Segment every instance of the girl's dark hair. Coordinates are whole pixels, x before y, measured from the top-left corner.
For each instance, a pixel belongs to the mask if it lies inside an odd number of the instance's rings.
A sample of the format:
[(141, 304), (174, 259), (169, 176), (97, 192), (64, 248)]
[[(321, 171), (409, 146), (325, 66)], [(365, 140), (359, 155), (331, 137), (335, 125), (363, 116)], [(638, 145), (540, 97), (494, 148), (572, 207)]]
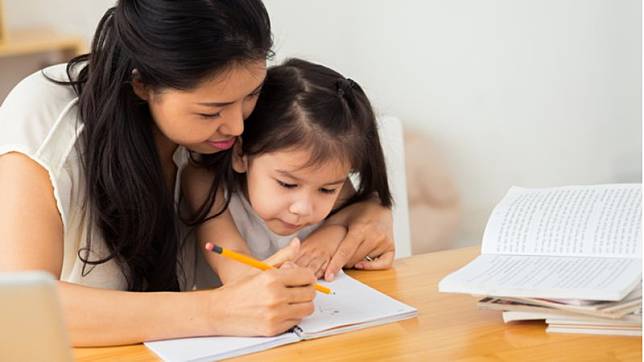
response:
[(97, 28), (90, 53), (72, 59), (67, 66), (68, 82), (56, 82), (72, 85), (79, 96), (78, 107), (83, 128), (80, 145), (81, 159), (85, 175), (91, 224), (99, 229), (111, 254), (100, 260), (88, 260), (91, 238), (86, 249), (78, 252), (86, 266), (100, 264), (114, 258), (121, 267), (131, 291), (179, 290), (178, 257), (180, 245), (179, 226), (172, 189), (168, 188), (153, 135), (155, 126), (147, 104), (134, 94), (131, 83), (134, 69), (145, 86), (155, 90), (172, 89), (190, 90), (236, 63), (264, 59), (269, 56), (272, 43), (269, 18), (261, 0), (119, 0), (117, 6), (106, 11)]
[[(304, 149), (312, 153), (307, 167), (331, 160), (348, 162), (361, 181), (355, 193), (343, 206), (377, 196), (384, 207), (392, 207), (392, 198), (388, 183), (384, 157), (378, 134), (376, 119), (368, 98), (357, 83), (326, 67), (298, 59), (291, 59), (280, 65), (269, 68), (262, 91), (254, 111), (246, 121), (242, 139), (242, 154), (250, 157), (285, 149)], [(234, 177), (229, 162), (221, 162), (224, 153), (216, 155), (219, 159), (213, 162), (211, 154), (201, 159), (214, 168), (215, 174), (229, 176), (221, 176), (222, 185), (232, 192), (243, 183)], [(227, 151), (226, 155), (229, 159), (234, 151)]]

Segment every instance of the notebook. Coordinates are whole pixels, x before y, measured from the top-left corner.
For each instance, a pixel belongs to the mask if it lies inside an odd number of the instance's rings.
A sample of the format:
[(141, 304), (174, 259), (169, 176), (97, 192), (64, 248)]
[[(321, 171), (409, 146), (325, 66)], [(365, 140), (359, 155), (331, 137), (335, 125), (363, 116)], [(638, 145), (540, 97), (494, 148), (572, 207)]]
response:
[(315, 310), (313, 314), (305, 319), (291, 331), (274, 337), (199, 337), (145, 342), (146, 346), (164, 360), (169, 361), (207, 361), (234, 357), (304, 340), (334, 335), (411, 318), (417, 315), (417, 310), (382, 293), (358, 281), (343, 273), (338, 273), (336, 280), (329, 283), (323, 281), (319, 283), (331, 288), (335, 294), (329, 295), (318, 293), (314, 302)]

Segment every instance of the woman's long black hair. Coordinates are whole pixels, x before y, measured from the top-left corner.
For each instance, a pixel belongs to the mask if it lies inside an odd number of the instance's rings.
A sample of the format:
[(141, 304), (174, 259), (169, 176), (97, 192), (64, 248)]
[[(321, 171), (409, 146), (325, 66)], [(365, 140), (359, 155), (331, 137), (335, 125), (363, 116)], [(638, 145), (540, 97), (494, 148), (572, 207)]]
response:
[(147, 104), (134, 94), (131, 83), (134, 69), (146, 87), (157, 90), (168, 88), (188, 90), (236, 63), (264, 59), (269, 55), (272, 44), (269, 18), (261, 0), (119, 0), (116, 6), (108, 10), (100, 21), (89, 53), (72, 59), (67, 66), (68, 82), (56, 82), (72, 85), (79, 96), (80, 121), (84, 128), (79, 146), (85, 178), (91, 224), (99, 229), (110, 252), (110, 256), (97, 260), (90, 260), (91, 236), (86, 249), (79, 251), (79, 257), (88, 265), (101, 264), (113, 258), (121, 266), (131, 291), (153, 291), (178, 290), (177, 259), (180, 247), (177, 212), (172, 191), (166, 184), (153, 134), (155, 127)]

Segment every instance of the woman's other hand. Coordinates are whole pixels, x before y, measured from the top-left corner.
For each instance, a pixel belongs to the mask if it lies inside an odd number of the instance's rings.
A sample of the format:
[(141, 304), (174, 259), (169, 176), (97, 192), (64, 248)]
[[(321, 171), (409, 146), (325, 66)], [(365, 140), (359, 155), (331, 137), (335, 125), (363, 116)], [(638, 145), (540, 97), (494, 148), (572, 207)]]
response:
[(331, 223), (348, 225), (348, 231), (345, 238), (341, 242), (327, 266), (324, 275), (327, 281), (333, 280), (337, 272), (343, 267), (354, 267), (367, 270), (386, 269), (392, 266), (395, 253), (395, 247), (393, 237), (393, 223), (391, 210), (382, 206), (376, 200), (369, 200), (346, 207), (327, 220)]
[(294, 262), (300, 266), (309, 268), (314, 273), (317, 278), (323, 277), (328, 264), (335, 253), (341, 241), (345, 238), (347, 231), (345, 227), (341, 225), (330, 225), (322, 224), (312, 237), (306, 239), (302, 244), (299, 252)]

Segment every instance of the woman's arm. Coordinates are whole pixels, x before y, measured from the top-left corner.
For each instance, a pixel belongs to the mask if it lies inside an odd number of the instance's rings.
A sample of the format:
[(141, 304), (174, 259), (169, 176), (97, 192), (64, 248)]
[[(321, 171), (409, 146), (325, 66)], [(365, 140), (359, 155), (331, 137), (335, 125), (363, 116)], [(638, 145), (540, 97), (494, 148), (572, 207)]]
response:
[[(274, 335), (290, 328), (313, 311), (314, 287), (315, 277), (306, 269), (293, 267), (267, 271), (216, 290), (180, 293), (167, 292), (139, 293), (109, 290), (81, 286), (60, 281), (58, 287), (64, 317), (73, 345), (78, 346), (126, 344), (164, 338), (204, 335)], [(18, 153), (10, 153), (0, 157), (0, 219), (0, 271), (45, 270), (59, 278), (63, 260), (63, 228), (47, 172), (31, 159)]]
[(74, 346), (98, 346), (132, 344), (151, 340), (212, 335), (253, 336), (271, 336), (279, 334), (291, 328), (313, 312), (314, 287), (315, 277), (305, 269), (293, 267), (266, 271), (218, 289), (189, 292), (129, 292), (92, 288), (64, 282), (58, 282), (58, 289), (62, 304), (64, 319)]

